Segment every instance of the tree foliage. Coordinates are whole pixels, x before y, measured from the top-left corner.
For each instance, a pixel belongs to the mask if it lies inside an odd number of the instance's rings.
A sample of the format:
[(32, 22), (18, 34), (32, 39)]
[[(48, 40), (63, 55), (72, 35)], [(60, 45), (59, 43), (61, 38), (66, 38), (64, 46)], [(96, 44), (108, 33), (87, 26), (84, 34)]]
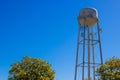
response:
[(108, 59), (106, 62), (97, 69), (97, 73), (100, 77), (102, 80), (104, 79), (105, 80), (120, 80), (120, 59), (118, 58), (113, 57), (113, 58)]
[(9, 72), (9, 79), (7, 80), (54, 80), (54, 72), (51, 68), (51, 65), (47, 63), (47, 62), (37, 58), (23, 57), (22, 61), (20, 62), (16, 62), (10, 66), (12, 67), (11, 68)]

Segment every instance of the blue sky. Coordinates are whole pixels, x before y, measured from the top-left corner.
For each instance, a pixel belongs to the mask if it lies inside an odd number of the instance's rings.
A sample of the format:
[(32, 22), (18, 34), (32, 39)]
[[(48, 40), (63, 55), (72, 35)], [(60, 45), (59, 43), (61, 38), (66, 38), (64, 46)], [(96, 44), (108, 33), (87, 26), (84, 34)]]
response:
[(104, 60), (108, 58), (109, 57), (115, 56), (120, 57), (120, 35), (119, 37), (120, 31), (120, 0), (1, 0), (0, 3), (0, 57), (1, 55), (0, 62), (0, 71), (1, 75), (0, 76), (0, 80), (7, 80), (8, 74), (9, 69), (11, 64), (16, 61), (20, 61), (22, 57), (27, 55), (33, 57), (41, 58), (47, 61), (51, 64), (52, 64), (53, 68), (56, 72), (56, 76), (55, 80), (73, 80), (74, 74), (74, 68), (76, 51), (77, 35), (77, 31), (78, 27), (77, 20), (76, 18), (81, 8), (88, 7), (93, 7), (97, 9), (98, 10), (98, 14), (100, 21), (100, 27), (101, 25), (103, 31), (102, 32), (101, 36), (102, 40), (102, 44)]

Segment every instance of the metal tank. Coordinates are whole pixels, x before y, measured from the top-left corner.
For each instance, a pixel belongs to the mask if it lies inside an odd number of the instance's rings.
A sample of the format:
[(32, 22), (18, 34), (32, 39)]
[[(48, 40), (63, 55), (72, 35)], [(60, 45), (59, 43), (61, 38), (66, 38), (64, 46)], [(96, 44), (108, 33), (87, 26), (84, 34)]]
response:
[(92, 8), (85, 8), (81, 10), (78, 17), (78, 23), (82, 25), (83, 26), (92, 26), (98, 22), (98, 14), (96, 9)]

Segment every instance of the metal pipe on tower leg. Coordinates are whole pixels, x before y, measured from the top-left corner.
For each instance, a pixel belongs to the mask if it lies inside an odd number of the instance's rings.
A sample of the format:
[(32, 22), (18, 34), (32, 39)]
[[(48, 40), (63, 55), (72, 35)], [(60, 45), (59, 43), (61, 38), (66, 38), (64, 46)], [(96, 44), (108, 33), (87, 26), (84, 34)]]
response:
[(88, 29), (88, 80), (90, 80), (90, 29), (87, 25)]
[(92, 54), (93, 66), (93, 80), (95, 80), (95, 64), (94, 51), (94, 30), (92, 26)]
[[(97, 21), (97, 26), (98, 34), (98, 38), (100, 51), (101, 64), (102, 65), (103, 64), (103, 60), (102, 51), (101, 43), (100, 34), (100, 30), (99, 23)], [(103, 75), (103, 79), (101, 80), (105, 80), (105, 75)]]
[(78, 64), (78, 60), (79, 48), (80, 36), (80, 26), (78, 26), (78, 35), (77, 46), (76, 57), (75, 70), (74, 80), (77, 80), (77, 70)]
[(100, 34), (100, 28), (98, 22), (97, 24), (98, 36), (99, 45), (100, 51), (101, 64), (103, 64), (103, 60), (102, 53), (101, 43)]
[(83, 44), (83, 60), (82, 73), (82, 80), (84, 80), (84, 68), (85, 64), (84, 66), (85, 62), (85, 37), (86, 29), (84, 24), (84, 31)]

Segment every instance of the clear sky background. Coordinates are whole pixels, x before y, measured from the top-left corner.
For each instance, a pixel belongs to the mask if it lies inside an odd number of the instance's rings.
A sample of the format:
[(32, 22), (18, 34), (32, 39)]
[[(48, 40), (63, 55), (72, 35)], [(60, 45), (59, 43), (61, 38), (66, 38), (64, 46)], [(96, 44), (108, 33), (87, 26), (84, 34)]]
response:
[(109, 57), (116, 56), (120, 58), (120, 0), (0, 0), (0, 58), (0, 80), (7, 80), (8, 76), (8, 72), (12, 63), (16, 61), (21, 61), (22, 57), (27, 55), (33, 57), (41, 58), (47, 61), (51, 64), (52, 64), (53, 69), (56, 71), (56, 75), (55, 80), (73, 80), (74, 76), (75, 60), (76, 51), (77, 35), (77, 31), (78, 27), (77, 20), (76, 18), (81, 8), (88, 7), (93, 7), (97, 9), (99, 14), (98, 14), (100, 21), (100, 27), (101, 25), (103, 31), (102, 32), (101, 36), (102, 40), (102, 44), (104, 60), (105, 60)]

